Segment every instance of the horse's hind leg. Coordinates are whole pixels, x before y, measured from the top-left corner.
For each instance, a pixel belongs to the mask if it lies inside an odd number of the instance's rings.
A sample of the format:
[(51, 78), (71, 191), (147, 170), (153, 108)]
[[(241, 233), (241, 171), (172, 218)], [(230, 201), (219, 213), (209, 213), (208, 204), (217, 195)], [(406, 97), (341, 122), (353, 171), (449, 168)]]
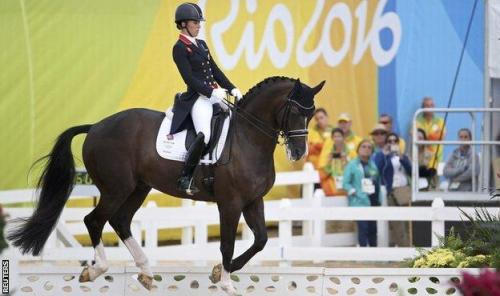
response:
[(85, 216), (84, 221), (89, 233), (95, 252), (95, 261), (94, 265), (84, 268), (79, 279), (80, 282), (94, 281), (99, 276), (106, 272), (108, 268), (108, 265), (104, 250), (103, 242), (101, 241), (102, 231), (105, 224), (115, 213), (134, 189), (127, 189), (127, 187), (122, 187), (112, 194), (101, 191), (101, 197), (98, 204), (95, 209)]
[(145, 288), (149, 290), (152, 288), (153, 276), (148, 260), (139, 243), (133, 238), (130, 227), (133, 216), (140, 207), (152, 187), (144, 186), (138, 186), (126, 201), (109, 221), (110, 224), (127, 247), (133, 258), (137, 267), (141, 270), (138, 276), (138, 280)]

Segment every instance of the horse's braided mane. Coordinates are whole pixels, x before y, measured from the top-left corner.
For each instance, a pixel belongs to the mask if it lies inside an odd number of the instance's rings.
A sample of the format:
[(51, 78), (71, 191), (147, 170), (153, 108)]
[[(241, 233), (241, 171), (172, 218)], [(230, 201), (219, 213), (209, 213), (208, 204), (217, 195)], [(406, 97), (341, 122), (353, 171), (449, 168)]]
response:
[(283, 81), (288, 81), (295, 82), (296, 79), (291, 78), (282, 76), (271, 76), (273, 77), (269, 77), (258, 83), (249, 90), (238, 103), (238, 104), (241, 108), (243, 106), (254, 97), (258, 95), (264, 86), (265, 86), (272, 82)]

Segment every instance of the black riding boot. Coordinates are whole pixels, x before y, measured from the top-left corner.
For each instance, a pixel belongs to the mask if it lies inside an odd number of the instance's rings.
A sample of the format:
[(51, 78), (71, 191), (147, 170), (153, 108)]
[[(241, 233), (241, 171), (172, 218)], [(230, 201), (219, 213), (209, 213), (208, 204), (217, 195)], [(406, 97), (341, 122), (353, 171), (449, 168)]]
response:
[(200, 132), (197, 135), (194, 141), (189, 148), (181, 175), (177, 182), (178, 189), (185, 192), (189, 195), (193, 195), (199, 191), (194, 185), (192, 176), (195, 169), (200, 159), (205, 148), (204, 138), (204, 134)]

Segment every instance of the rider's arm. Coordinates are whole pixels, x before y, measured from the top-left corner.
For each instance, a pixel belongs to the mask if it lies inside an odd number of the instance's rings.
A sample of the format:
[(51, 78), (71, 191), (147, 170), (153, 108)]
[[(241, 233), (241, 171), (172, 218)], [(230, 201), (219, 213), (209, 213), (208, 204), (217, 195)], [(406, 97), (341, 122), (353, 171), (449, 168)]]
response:
[(206, 85), (200, 80), (193, 76), (191, 66), (188, 59), (187, 54), (186, 46), (180, 43), (177, 43), (173, 49), (173, 58), (176, 65), (183, 79), (186, 84), (197, 92), (207, 97), (211, 96), (213, 89), (207, 85)]

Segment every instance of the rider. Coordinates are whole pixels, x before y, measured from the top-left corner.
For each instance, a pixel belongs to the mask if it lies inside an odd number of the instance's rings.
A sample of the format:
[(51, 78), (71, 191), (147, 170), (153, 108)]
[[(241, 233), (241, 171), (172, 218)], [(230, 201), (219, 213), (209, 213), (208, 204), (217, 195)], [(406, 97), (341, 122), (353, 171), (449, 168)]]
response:
[(177, 182), (178, 189), (192, 195), (199, 190), (192, 183), (192, 175), (210, 139), (210, 123), (212, 116), (212, 104), (222, 102), (226, 95), (226, 90), (231, 90), (230, 92), (238, 101), (242, 96), (240, 90), (234, 86), (218, 67), (212, 57), (205, 41), (197, 38), (200, 28), (200, 22), (205, 20), (201, 8), (193, 3), (184, 3), (177, 7), (175, 14), (175, 22), (180, 32), (179, 38), (173, 48), (173, 58), (182, 77), (187, 86), (187, 91), (181, 94), (180, 100), (176, 100), (170, 134), (177, 133), (190, 125), (189, 114), (192, 118), (192, 123), (197, 134), (196, 138), (189, 148), (181, 175)]

